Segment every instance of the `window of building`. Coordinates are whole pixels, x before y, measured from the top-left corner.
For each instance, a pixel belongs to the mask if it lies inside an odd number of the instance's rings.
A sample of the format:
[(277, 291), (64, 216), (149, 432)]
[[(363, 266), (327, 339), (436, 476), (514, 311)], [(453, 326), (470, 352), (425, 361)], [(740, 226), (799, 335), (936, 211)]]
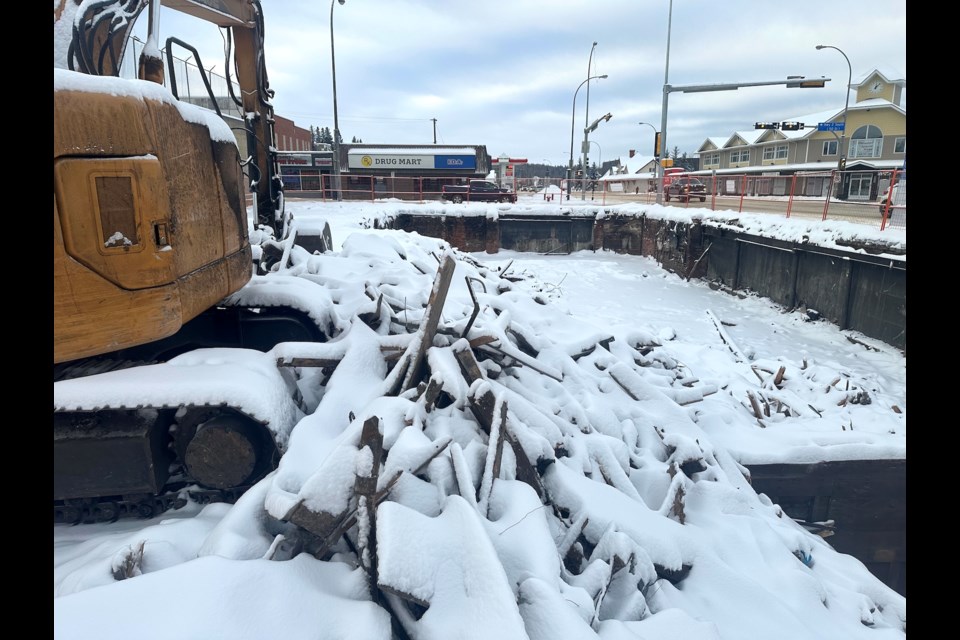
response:
[(733, 164), (745, 162), (749, 162), (749, 150), (745, 149), (743, 150), (735, 150), (731, 152), (730, 159), (731, 164)]
[(771, 146), (765, 147), (763, 151), (763, 161), (772, 160), (787, 159), (788, 146), (784, 144), (781, 145)]
[(838, 152), (838, 140), (831, 140), (829, 141), (824, 141), (823, 145), (822, 154), (824, 156), (836, 156)]
[(703, 163), (705, 167), (715, 166), (719, 166), (720, 154), (718, 153), (708, 153), (703, 156)]
[(906, 141), (905, 137), (899, 137), (895, 139), (894, 148), (894, 153), (901, 154), (905, 153)]
[(849, 158), (876, 158), (880, 157), (881, 153), (883, 137), (881, 130), (877, 127), (873, 125), (867, 125), (857, 129), (852, 136), (849, 145)]

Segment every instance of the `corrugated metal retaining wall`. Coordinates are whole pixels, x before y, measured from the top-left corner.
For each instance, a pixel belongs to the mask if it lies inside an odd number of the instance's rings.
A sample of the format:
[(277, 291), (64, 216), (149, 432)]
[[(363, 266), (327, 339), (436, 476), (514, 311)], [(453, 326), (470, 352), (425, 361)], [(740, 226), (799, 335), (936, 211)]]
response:
[(851, 246), (849, 250), (833, 249), (757, 236), (699, 221), (689, 223), (639, 216), (607, 214), (600, 216), (534, 216), (510, 215), (497, 218), (401, 213), (388, 221), (387, 226), (443, 239), (463, 251), (496, 253), (499, 249), (541, 253), (564, 253), (601, 248), (615, 252), (652, 257), (667, 269), (682, 276), (704, 279), (725, 290), (753, 293), (767, 298), (788, 309), (804, 309), (843, 328), (852, 330), (906, 351), (906, 261), (880, 256), (894, 253), (890, 248), (865, 245)]

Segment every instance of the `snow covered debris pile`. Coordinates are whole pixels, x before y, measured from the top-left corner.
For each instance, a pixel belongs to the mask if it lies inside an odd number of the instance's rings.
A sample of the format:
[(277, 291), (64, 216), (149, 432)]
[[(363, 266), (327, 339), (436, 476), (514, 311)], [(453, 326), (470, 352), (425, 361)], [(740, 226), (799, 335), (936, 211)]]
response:
[[(310, 254), (294, 246), (279, 274), (321, 282), (330, 296), (323, 310), (337, 337), (323, 345), (280, 345), (273, 354), (280, 365), (294, 370), (308, 411), (294, 428), (278, 470), (253, 488), (212, 528), (196, 559), (178, 566), (185, 573), (205, 560), (232, 580), (243, 580), (242, 565), (260, 567), (247, 576), (265, 576), (271, 597), (248, 603), (266, 619), (281, 621), (271, 637), (283, 637), (284, 621), (302, 613), (320, 621), (310, 637), (578, 640), (586, 638), (883, 638), (905, 636), (906, 601), (868, 572), (861, 562), (837, 552), (751, 488), (745, 470), (726, 450), (714, 446), (698, 423), (724, 383), (701, 383), (663, 352), (657, 331), (639, 327), (627, 340), (598, 332), (561, 313), (544, 299), (523, 293), (502, 269), (492, 269), (434, 239), (384, 231), (348, 237), (340, 253)], [(317, 597), (285, 596), (276, 582), (285, 567), (309, 584)], [(90, 601), (59, 598), (57, 613), (66, 630), (72, 615), (91, 615)], [(246, 612), (224, 623), (226, 637), (264, 627)], [(151, 544), (146, 544), (138, 576), (111, 585), (116, 589), (151, 578)], [(772, 386), (766, 398), (792, 407), (789, 396)], [(749, 405), (737, 405), (747, 419), (756, 420)]]

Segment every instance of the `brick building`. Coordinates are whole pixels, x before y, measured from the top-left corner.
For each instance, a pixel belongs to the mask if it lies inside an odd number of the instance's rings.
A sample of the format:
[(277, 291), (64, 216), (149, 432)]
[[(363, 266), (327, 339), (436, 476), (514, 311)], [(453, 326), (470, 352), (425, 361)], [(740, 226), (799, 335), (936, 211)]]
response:
[(311, 135), (309, 129), (305, 129), (296, 125), (293, 121), (275, 114), (275, 132), (277, 149), (280, 151), (312, 151), (312, 146)]

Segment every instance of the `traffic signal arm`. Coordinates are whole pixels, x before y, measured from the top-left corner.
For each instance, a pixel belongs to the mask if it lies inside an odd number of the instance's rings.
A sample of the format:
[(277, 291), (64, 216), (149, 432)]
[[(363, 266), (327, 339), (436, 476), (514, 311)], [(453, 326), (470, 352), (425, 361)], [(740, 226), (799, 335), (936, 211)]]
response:
[(792, 80), (786, 83), (786, 88), (824, 88), (825, 84), (828, 79), (824, 78), (824, 77), (812, 79), (807, 79), (803, 76), (788, 76), (788, 80)]

